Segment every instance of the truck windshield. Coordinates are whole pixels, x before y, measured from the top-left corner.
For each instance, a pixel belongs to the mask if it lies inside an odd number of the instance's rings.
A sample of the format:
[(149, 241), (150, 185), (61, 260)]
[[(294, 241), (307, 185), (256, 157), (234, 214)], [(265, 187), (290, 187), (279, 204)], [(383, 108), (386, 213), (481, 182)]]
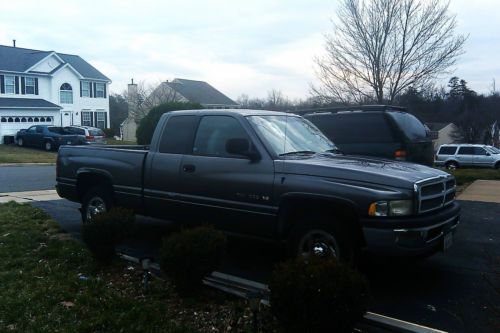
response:
[(270, 147), (276, 154), (281, 156), (294, 154), (309, 155), (326, 152), (337, 152), (337, 147), (316, 128), (313, 124), (306, 120), (296, 116), (267, 116), (248, 116), (249, 121), (261, 137), (267, 142)]

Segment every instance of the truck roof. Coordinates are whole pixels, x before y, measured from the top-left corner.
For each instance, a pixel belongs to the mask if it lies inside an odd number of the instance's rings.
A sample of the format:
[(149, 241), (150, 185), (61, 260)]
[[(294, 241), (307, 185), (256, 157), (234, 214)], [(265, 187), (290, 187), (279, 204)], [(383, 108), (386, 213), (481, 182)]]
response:
[(294, 114), (290, 114), (290, 113), (274, 111), (264, 110), (240, 109), (198, 109), (194, 110), (185, 110), (173, 111), (166, 114), (178, 114), (203, 115), (207, 114), (212, 115), (221, 115), (236, 114), (244, 116), (253, 116), (264, 115), (271, 116), (269, 115), (278, 116), (297, 116)]

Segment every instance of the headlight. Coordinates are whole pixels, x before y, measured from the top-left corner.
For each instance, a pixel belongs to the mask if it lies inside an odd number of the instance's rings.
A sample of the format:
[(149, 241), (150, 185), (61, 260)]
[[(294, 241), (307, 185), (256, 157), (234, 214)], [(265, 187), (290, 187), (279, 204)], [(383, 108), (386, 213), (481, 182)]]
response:
[(413, 211), (413, 205), (412, 200), (395, 200), (393, 201), (380, 201), (372, 203), (369, 207), (368, 214), (370, 216), (404, 216), (411, 215)]

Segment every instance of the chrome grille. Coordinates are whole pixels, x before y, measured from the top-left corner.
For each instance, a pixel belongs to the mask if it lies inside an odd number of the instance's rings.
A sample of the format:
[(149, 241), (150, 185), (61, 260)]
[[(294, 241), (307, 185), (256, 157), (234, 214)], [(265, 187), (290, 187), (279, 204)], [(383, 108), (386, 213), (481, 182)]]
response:
[(416, 183), (415, 189), (417, 193), (418, 207), (418, 213), (426, 213), (443, 207), (453, 202), (455, 198), (455, 179), (451, 177), (438, 177), (424, 180)]

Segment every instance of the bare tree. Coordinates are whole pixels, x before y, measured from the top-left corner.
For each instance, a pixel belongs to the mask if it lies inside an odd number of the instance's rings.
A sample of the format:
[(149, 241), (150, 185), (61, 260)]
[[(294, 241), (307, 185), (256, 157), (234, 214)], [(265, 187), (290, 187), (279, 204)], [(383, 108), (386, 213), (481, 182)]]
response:
[(463, 45), (468, 37), (460, 35), (455, 36), (456, 17), (448, 12), (449, 2), (440, 0), (342, 0), (337, 16), (337, 23), (333, 23), (333, 33), (326, 35), (326, 56), (315, 59), (317, 74), (321, 84), (312, 88), (312, 92), (323, 99), (326, 103), (336, 100), (346, 103), (374, 101), (379, 103), (393, 102), (396, 97), (410, 87), (416, 88), (427, 85), (442, 74), (449, 73), (449, 69), (455, 64), (457, 57), (463, 53)]
[(183, 101), (186, 99), (183, 97), (167, 85), (168, 81), (161, 81), (151, 85), (146, 85), (144, 81), (142, 81), (137, 84), (137, 92), (133, 93), (133, 96), (129, 96), (129, 92), (125, 91), (123, 95), (128, 102), (132, 105), (132, 108), (129, 107), (129, 116), (133, 116), (136, 122), (139, 122), (152, 108), (161, 104), (178, 101)]

